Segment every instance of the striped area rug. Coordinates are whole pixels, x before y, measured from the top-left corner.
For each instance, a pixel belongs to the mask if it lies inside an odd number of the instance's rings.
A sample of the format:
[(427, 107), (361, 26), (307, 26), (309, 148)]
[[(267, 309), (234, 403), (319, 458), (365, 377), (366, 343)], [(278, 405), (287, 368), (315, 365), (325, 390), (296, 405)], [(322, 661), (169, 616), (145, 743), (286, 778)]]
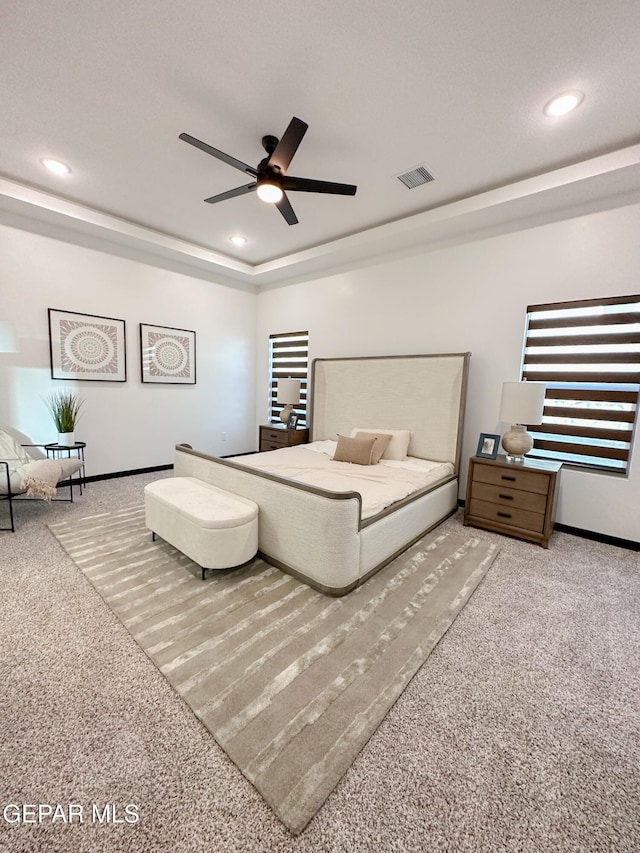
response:
[(138, 643), (293, 834), (302, 831), (366, 743), (388, 711), (461, 610), (497, 555), (497, 548), (466, 532), (432, 532), (358, 589), (341, 598), (328, 598), (262, 561), (228, 573), (209, 574), (203, 583), (198, 566), (162, 540), (153, 541), (144, 523), (144, 507), (140, 506), (49, 526), (55, 537)]

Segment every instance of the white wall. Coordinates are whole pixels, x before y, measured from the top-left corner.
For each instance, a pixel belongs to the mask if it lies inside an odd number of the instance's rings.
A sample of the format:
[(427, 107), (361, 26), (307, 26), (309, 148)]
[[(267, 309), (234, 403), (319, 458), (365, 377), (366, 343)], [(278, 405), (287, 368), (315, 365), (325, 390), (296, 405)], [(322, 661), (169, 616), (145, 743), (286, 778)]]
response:
[[(87, 475), (103, 474), (172, 463), (175, 443), (186, 442), (206, 452), (223, 455), (255, 449), (255, 339), (256, 299), (255, 295), (105, 253), (0, 225), (0, 321), (6, 321), (17, 336), (17, 353), (0, 353), (0, 422), (15, 426), (37, 442), (55, 441), (57, 432), (43, 400), (51, 391), (74, 387), (84, 399), (83, 415), (75, 435), (86, 442)], [(121, 319), (126, 321), (127, 381), (123, 383), (96, 381), (69, 382), (51, 379), (47, 311), (48, 307)], [(139, 322), (188, 329), (196, 331), (197, 385), (154, 385), (140, 383)]]
[[(268, 337), (270, 333), (309, 329), (311, 357), (472, 351), (463, 452), (463, 459), (475, 453), (479, 432), (502, 433), (506, 427), (497, 421), (502, 380), (518, 378), (527, 304), (638, 293), (640, 262), (640, 205), (614, 209), (427, 253), (261, 293), (258, 297), (257, 379), (256, 411), (260, 422), (266, 417), (263, 389), (267, 387)], [(640, 541), (640, 449), (636, 450), (629, 478), (565, 469), (562, 474), (557, 521), (582, 529), (636, 541)], [(467, 469), (464, 465), (460, 497), (464, 497)]]
[[(255, 295), (102, 252), (0, 225), (0, 321), (8, 322), (17, 334), (17, 353), (0, 353), (0, 423), (10, 423), (40, 442), (55, 440), (55, 428), (42, 399), (52, 390), (77, 386), (86, 402), (77, 435), (87, 442), (87, 474), (102, 474), (171, 463), (175, 442), (186, 441), (207, 452), (224, 455), (256, 449), (258, 424), (267, 418), (268, 334), (309, 328), (311, 357), (456, 351), (472, 351), (463, 454), (474, 454), (479, 432), (503, 432), (497, 416), (502, 380), (518, 377), (526, 304), (637, 293), (640, 264), (640, 205), (633, 205), (396, 260)], [(47, 311), (48, 307), (125, 319), (127, 326), (127, 383), (52, 381), (50, 377)], [(569, 470), (563, 471), (558, 520), (574, 527), (637, 541), (640, 537), (640, 450), (636, 450), (629, 478)], [(143, 385), (139, 379), (139, 322), (193, 329), (197, 334), (197, 382), (196, 386)], [(464, 497), (465, 468), (459, 496)]]

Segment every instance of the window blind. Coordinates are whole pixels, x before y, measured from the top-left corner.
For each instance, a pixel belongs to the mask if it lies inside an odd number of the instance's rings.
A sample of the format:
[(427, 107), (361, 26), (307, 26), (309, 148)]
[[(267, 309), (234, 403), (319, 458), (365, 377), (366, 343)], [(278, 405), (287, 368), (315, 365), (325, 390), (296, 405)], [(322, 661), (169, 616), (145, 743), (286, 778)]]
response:
[(269, 416), (270, 422), (279, 421), (283, 405), (277, 403), (277, 383), (279, 378), (292, 378), (300, 380), (301, 385), (299, 405), (295, 406), (294, 410), (299, 416), (299, 426), (306, 425), (307, 421), (308, 387), (308, 349), (309, 335), (308, 331), (300, 331), (270, 335), (270, 367)]
[(575, 465), (624, 473), (628, 471), (638, 413), (638, 396), (640, 389), (640, 295), (527, 306), (527, 324), (522, 369), (522, 379), (541, 381), (547, 383), (543, 423), (529, 427), (535, 443), (530, 456), (560, 460)]

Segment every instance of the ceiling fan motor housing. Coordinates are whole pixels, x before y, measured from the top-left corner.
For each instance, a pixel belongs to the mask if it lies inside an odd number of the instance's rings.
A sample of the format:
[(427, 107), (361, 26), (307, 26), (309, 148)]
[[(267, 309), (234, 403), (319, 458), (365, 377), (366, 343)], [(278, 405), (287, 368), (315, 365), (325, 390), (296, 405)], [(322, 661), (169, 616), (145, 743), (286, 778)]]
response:
[(263, 147), (268, 156), (262, 160), (258, 166), (257, 182), (258, 186), (265, 183), (273, 184), (277, 186), (282, 190), (282, 173), (280, 167), (274, 164), (269, 163), (271, 156), (279, 143), (279, 139), (273, 135), (264, 135), (261, 141)]
[(269, 157), (263, 159), (258, 166), (256, 179), (258, 185), (265, 183), (275, 184), (282, 189), (283, 177), (280, 167), (269, 164)]

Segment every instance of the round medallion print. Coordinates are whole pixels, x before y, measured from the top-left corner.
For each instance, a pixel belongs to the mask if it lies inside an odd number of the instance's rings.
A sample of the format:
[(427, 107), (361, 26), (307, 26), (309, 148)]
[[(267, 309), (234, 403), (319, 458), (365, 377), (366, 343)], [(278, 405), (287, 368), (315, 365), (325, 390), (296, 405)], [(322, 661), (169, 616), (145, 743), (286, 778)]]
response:
[(67, 363), (66, 370), (89, 370), (94, 371), (113, 367), (116, 360), (116, 349), (112, 334), (109, 334), (109, 329), (94, 325), (68, 324), (74, 328), (68, 328), (62, 342), (65, 359)]
[(151, 351), (151, 371), (157, 375), (187, 375), (189, 368), (189, 353), (186, 343), (177, 336), (150, 336), (150, 341), (153, 345)]

